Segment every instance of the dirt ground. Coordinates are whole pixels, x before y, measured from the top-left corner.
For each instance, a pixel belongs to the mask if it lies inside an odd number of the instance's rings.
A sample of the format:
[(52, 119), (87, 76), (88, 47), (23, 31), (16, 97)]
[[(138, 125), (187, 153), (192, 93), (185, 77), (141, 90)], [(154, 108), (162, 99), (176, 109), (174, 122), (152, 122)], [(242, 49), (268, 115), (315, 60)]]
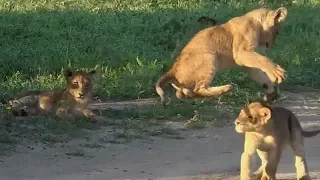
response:
[[(239, 163), (240, 157), (243, 147), (243, 137), (235, 132), (234, 127), (214, 128), (208, 128), (199, 130), (189, 129), (185, 129), (182, 124), (173, 124), (184, 138), (182, 139), (175, 139), (155, 137), (151, 139), (140, 140), (136, 140), (131, 143), (119, 144), (114, 144), (102, 142), (103, 137), (107, 136), (111, 133), (107, 128), (90, 132), (90, 137), (76, 139), (66, 143), (55, 144), (52, 148), (46, 148), (40, 145), (33, 145), (31, 149), (23, 145), (18, 145), (16, 152), (4, 157), (0, 157), (0, 180), (7, 180), (106, 180), (145, 179), (178, 180), (182, 179), (191, 180), (205, 179), (209, 180), (230, 179), (239, 179)], [(319, 118), (320, 114), (319, 98), (318, 93), (310, 92), (302, 93), (285, 93), (288, 98), (282, 99), (277, 105), (284, 106), (292, 110), (298, 115), (304, 129), (314, 128), (320, 128)], [(306, 156), (311, 176), (314, 179), (320, 179), (320, 157), (318, 153), (320, 149), (320, 135), (309, 139), (305, 139)], [(278, 178), (283, 180), (294, 179), (295, 173), (293, 152), (288, 148), (282, 157), (280, 166), (278, 170)], [(121, 106), (121, 103), (108, 103), (116, 108)], [(96, 109), (99, 105), (91, 105)]]

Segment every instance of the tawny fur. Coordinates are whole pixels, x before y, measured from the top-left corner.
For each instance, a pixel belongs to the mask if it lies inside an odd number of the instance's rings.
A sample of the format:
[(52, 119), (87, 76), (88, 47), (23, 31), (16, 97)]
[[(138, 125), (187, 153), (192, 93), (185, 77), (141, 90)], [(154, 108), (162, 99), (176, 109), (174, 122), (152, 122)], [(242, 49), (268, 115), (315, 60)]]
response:
[[(320, 130), (312, 131), (304, 131), (293, 112), (283, 107), (271, 107), (262, 102), (253, 102), (241, 110), (238, 117), (235, 121), (235, 128), (238, 133), (245, 133), (244, 151), (241, 157), (241, 170), (240, 175), (242, 180), (256, 179), (257, 180), (276, 180), (276, 173), (279, 161), (284, 148), (288, 145), (292, 148), (295, 155), (295, 163), (297, 180), (311, 180), (308, 170), (305, 156), (304, 143), (303, 137), (311, 137), (320, 133)], [(251, 160), (256, 151), (262, 161), (260, 168), (251, 175)]]
[[(251, 11), (244, 15), (233, 18), (224, 24), (211, 27), (202, 30), (195, 35), (184, 48), (179, 55), (170, 70), (160, 77), (155, 86), (156, 91), (161, 98), (161, 103), (165, 105), (165, 100), (163, 86), (170, 82), (176, 90), (176, 96), (179, 98), (190, 98), (213, 97), (226, 93), (232, 89), (232, 84), (215, 87), (209, 86), (214, 77), (217, 72), (225, 70), (234, 66), (241, 66), (246, 70), (251, 78), (259, 83), (263, 87), (266, 94), (271, 94), (275, 92), (276, 84), (280, 84), (285, 79), (286, 73), (284, 69), (278, 65), (273, 64), (271, 60), (264, 56), (256, 52), (258, 48), (268, 48), (272, 47), (277, 35), (280, 30), (280, 24), (287, 18), (287, 9), (282, 7), (275, 10), (262, 8)], [(277, 96), (266, 96), (267, 98), (274, 98)], [(272, 103), (272, 99), (267, 101)]]
[(89, 118), (93, 121), (102, 121), (105, 119), (102, 117), (97, 115), (88, 109), (88, 105), (91, 100), (92, 96), (93, 82), (93, 77), (97, 72), (94, 70), (90, 72), (66, 70), (64, 74), (67, 82), (67, 88), (51, 91), (47, 91), (43, 92), (39, 91), (30, 91), (19, 96), (9, 102), (12, 107), (13, 111), (13, 115), (17, 116), (36, 115), (55, 115), (63, 119), (74, 119), (76, 116), (83, 115)]

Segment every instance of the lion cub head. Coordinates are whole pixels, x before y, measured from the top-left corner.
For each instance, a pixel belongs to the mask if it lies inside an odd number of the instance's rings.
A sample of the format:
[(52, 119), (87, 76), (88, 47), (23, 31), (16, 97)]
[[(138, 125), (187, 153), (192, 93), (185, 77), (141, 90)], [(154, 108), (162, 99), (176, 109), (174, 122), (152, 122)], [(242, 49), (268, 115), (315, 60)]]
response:
[(66, 79), (67, 83), (67, 90), (73, 97), (76, 102), (82, 103), (87, 102), (91, 99), (92, 91), (93, 88), (92, 83), (93, 80), (92, 79), (95, 74), (96, 74), (96, 70), (93, 70), (89, 72), (79, 71), (73, 71), (69, 69), (67, 69), (66, 71), (65, 69), (64, 75)]
[(238, 133), (253, 132), (260, 132), (267, 124), (271, 118), (271, 110), (268, 106), (261, 102), (255, 102), (251, 103), (242, 109), (241, 110), (238, 117), (235, 121), (235, 129)]
[(287, 17), (287, 9), (283, 7), (280, 7), (280, 8), (273, 10), (262, 8), (254, 10), (246, 14), (246, 16), (251, 18), (253, 19), (261, 25), (261, 31), (259, 39), (259, 42), (260, 46), (264, 46), (264, 47), (268, 48), (272, 47), (277, 36), (280, 31), (280, 25)]

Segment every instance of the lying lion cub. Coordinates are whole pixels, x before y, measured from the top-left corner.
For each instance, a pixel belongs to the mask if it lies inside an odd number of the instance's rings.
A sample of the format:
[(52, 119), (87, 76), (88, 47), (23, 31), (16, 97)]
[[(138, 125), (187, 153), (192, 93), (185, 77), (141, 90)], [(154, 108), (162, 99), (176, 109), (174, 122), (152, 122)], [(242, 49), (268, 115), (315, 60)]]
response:
[(241, 157), (241, 180), (252, 179), (250, 171), (250, 163), (252, 155), (257, 152), (262, 162), (261, 166), (254, 174), (254, 179), (269, 180), (275, 180), (277, 168), (284, 146), (288, 144), (292, 147), (295, 155), (295, 165), (298, 180), (310, 180), (305, 155), (303, 137), (311, 137), (320, 133), (320, 130), (312, 131), (304, 131), (296, 117), (292, 112), (282, 107), (272, 107), (272, 108), (261, 102), (253, 102), (241, 110), (239, 115), (235, 122), (235, 128), (238, 133), (245, 133), (244, 151)]
[(96, 71), (94, 70), (88, 73), (83, 71), (76, 71), (66, 70), (64, 74), (67, 82), (67, 88), (51, 91), (42, 92), (40, 91), (30, 91), (19, 96), (8, 102), (12, 107), (12, 112), (14, 116), (38, 115), (49, 114), (54, 114), (63, 119), (74, 119), (74, 116), (83, 115), (89, 118), (94, 121), (103, 121), (105, 118), (98, 116), (91, 111), (87, 107), (91, 99), (92, 93), (92, 76), (96, 74)]

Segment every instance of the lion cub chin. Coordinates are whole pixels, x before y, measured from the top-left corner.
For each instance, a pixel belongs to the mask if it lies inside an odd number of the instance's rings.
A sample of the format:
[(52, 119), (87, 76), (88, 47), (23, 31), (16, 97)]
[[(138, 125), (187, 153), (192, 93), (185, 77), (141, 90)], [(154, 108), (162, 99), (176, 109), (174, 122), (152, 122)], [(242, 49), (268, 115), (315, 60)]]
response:
[(88, 105), (91, 100), (92, 96), (93, 82), (92, 84), (93, 79), (92, 79), (96, 72), (95, 70), (89, 72), (79, 71), (74, 71), (67, 69), (64, 74), (67, 84), (66, 88), (50, 91), (30, 91), (19, 96), (8, 102), (12, 107), (12, 112), (14, 116), (40, 115), (44, 115), (48, 114), (55, 115), (62, 119), (66, 119), (71, 120), (75, 118), (75, 116), (83, 115), (95, 122), (98, 121), (104, 121), (103, 117), (97, 115), (88, 109)]
[[(239, 133), (245, 133), (244, 151), (241, 157), (241, 180), (255, 179), (268, 180), (276, 180), (276, 173), (279, 161), (284, 147), (288, 144), (293, 149), (295, 156), (296, 175), (298, 180), (310, 180), (305, 154), (303, 137), (311, 137), (320, 133), (320, 130), (312, 131), (305, 131), (302, 129), (300, 124), (293, 112), (283, 107), (271, 107), (262, 102), (254, 102), (241, 109), (238, 117), (235, 121), (235, 130)], [(256, 151), (262, 162), (259, 169), (251, 175), (250, 169), (251, 169), (250, 163), (252, 157)]]

